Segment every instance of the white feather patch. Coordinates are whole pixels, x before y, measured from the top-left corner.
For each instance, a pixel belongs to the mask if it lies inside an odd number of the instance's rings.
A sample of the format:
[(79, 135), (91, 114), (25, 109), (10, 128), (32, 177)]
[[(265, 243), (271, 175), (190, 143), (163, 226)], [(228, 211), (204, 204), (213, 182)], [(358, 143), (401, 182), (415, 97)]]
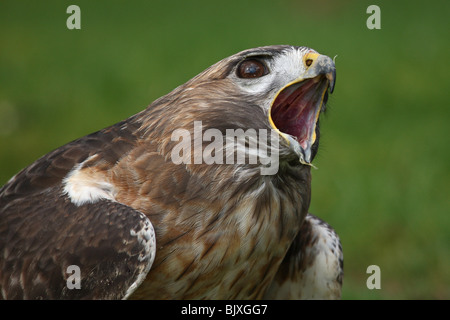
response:
[(102, 199), (106, 199), (115, 201), (115, 189), (113, 185), (105, 180), (102, 176), (87, 168), (83, 170), (84, 164), (98, 155), (92, 155), (84, 161), (74, 166), (74, 167), (63, 180), (64, 192), (70, 198), (71, 202), (78, 206), (80, 206), (86, 203), (94, 203)]
[(317, 236), (317, 241), (313, 246), (306, 249), (305, 255), (314, 256), (314, 261), (309, 267), (304, 270), (303, 275), (300, 282), (302, 299), (339, 299), (341, 291), (341, 284), (337, 279), (342, 276), (341, 262), (343, 259), (343, 254), (340, 247), (340, 241), (338, 235), (329, 225), (322, 221), (311, 215), (307, 215), (306, 219), (311, 223), (313, 233)]

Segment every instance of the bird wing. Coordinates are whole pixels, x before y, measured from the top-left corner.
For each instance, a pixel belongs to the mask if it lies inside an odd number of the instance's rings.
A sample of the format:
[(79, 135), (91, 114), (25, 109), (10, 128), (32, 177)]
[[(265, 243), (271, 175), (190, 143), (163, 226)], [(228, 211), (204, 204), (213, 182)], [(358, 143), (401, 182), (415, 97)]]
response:
[[(94, 202), (74, 205), (64, 189), (64, 178), (81, 163), (95, 155), (101, 165), (107, 168), (112, 166), (135, 147), (135, 134), (137, 125), (124, 121), (74, 141), (51, 152), (20, 172), (0, 189), (0, 251), (2, 255), (0, 262), (0, 298), (9, 299), (112, 299), (127, 298), (144, 279), (151, 267), (155, 254), (155, 239), (153, 227), (149, 219), (140, 211), (121, 203), (101, 198)], [(73, 286), (78, 275), (79, 288)]]
[(309, 213), (305, 219), (300, 230), (287, 253), (271, 285), (265, 295), (265, 299), (340, 299), (343, 276), (343, 255), (342, 248), (339, 237), (331, 226), (319, 218)]
[[(145, 215), (125, 205), (107, 200), (102, 200), (95, 203), (76, 206), (65, 197), (60, 196), (62, 190), (51, 188), (43, 192), (11, 202), (1, 213), (0, 234), (0, 246), (3, 256), (0, 262), (0, 296), (4, 299), (119, 299), (128, 297), (144, 279), (151, 267), (155, 254), (155, 237), (152, 225)], [(75, 266), (77, 273), (70, 266)]]

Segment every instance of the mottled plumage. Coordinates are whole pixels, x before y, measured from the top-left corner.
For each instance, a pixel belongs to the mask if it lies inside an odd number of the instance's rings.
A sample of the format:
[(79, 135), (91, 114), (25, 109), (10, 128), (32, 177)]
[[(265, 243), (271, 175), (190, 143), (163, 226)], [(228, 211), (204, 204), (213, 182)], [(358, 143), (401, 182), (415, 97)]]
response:
[[(318, 115), (324, 110), (328, 92), (334, 89), (335, 67), (331, 59), (305, 47), (271, 46), (247, 50), (220, 61), (186, 83), (152, 103), (148, 108), (124, 121), (74, 141), (51, 152), (20, 172), (0, 189), (0, 297), (6, 299), (118, 299), (122, 298), (175, 299), (339, 298), (342, 279), (342, 254), (339, 239), (328, 225), (307, 213), (310, 203), (311, 163), (317, 151), (319, 139)], [(249, 135), (237, 140), (235, 149), (215, 148), (215, 163), (207, 163), (205, 152), (213, 139), (193, 140), (193, 153), (183, 154), (184, 163), (173, 162), (174, 150), (181, 141), (172, 137), (176, 129), (196, 136), (195, 126), (200, 120), (203, 132), (218, 132), (225, 137), (230, 130), (265, 130), (276, 133), (278, 143), (253, 144)], [(227, 156), (236, 156), (244, 149), (246, 161), (259, 152), (262, 145), (268, 146), (269, 153), (257, 162), (229, 163)], [(77, 265), (81, 271), (81, 289), (69, 289), (66, 282), (70, 274), (66, 271), (68, 265)], [(272, 174), (261, 174), (269, 155), (277, 155), (277, 170)], [(310, 278), (311, 269), (316, 270), (315, 279)], [(323, 253), (328, 259), (317, 258)]]

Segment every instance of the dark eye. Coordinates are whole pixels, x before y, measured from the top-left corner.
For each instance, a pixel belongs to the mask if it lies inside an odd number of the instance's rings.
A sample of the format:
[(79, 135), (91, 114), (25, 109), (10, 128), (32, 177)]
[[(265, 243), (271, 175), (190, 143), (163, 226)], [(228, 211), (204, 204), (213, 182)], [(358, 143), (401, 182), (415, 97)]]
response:
[(261, 61), (253, 59), (249, 59), (244, 61), (238, 66), (237, 72), (237, 76), (241, 78), (256, 78), (261, 77), (267, 74), (268, 72), (267, 68), (266, 67)]

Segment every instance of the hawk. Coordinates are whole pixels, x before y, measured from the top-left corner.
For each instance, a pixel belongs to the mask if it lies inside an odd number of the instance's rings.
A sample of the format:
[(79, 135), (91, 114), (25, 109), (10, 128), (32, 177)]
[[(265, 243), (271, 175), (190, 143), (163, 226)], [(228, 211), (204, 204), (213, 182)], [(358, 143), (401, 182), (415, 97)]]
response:
[(262, 47), (246, 50), (221, 60), (176, 89), (151, 103), (146, 109), (118, 123), (64, 145), (42, 157), (10, 179), (0, 190), (0, 298), (7, 299), (256, 299), (340, 298), (343, 272), (343, 257), (339, 237), (327, 223), (308, 213), (311, 191), (311, 166), (319, 144), (319, 116), (325, 109), (328, 96), (334, 89), (336, 72), (333, 60), (309, 48), (283, 45)]

